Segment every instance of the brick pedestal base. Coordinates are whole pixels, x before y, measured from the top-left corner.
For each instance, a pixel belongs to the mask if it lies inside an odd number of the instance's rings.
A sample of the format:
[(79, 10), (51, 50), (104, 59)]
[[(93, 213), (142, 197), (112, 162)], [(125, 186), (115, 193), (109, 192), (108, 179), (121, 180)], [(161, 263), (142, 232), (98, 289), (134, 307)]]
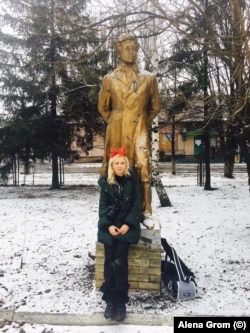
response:
[[(129, 278), (130, 290), (156, 291), (160, 291), (161, 287), (161, 241), (160, 228), (157, 224), (153, 230), (147, 230), (142, 227), (140, 241), (135, 245), (130, 245), (129, 256)], [(96, 287), (98, 288), (102, 285), (103, 281), (104, 253), (104, 246), (100, 243), (96, 243)]]

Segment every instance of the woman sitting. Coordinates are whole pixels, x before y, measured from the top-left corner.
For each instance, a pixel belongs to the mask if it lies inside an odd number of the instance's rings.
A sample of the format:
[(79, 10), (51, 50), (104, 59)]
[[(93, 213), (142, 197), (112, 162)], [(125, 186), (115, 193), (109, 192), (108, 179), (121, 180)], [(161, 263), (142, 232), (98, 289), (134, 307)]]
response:
[(128, 278), (128, 255), (130, 244), (134, 244), (138, 243), (140, 235), (141, 196), (139, 179), (135, 171), (129, 168), (129, 162), (123, 147), (116, 149), (111, 149), (109, 157), (108, 174), (100, 178), (98, 182), (100, 189), (99, 211), (98, 232), (98, 242), (104, 243), (104, 282), (100, 289), (104, 293), (102, 298), (106, 303), (106, 308), (104, 314), (105, 319), (114, 319), (118, 321), (124, 320), (126, 316), (126, 304), (128, 301), (128, 291), (129, 287)]

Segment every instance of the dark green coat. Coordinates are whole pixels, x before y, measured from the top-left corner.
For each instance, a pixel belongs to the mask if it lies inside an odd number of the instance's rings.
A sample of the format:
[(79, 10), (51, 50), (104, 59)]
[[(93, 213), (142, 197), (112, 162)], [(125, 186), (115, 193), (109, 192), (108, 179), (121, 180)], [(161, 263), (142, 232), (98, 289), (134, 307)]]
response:
[[(123, 178), (121, 184), (108, 184), (107, 180), (107, 176), (104, 176), (99, 179), (98, 183), (100, 187), (99, 213), (98, 230), (98, 241), (107, 245), (112, 245), (112, 239), (114, 238), (126, 242), (134, 244), (138, 243), (140, 235), (140, 225), (141, 203), (141, 196), (139, 179), (134, 171), (130, 170), (131, 175)], [(109, 233), (108, 226), (115, 225), (120, 228), (123, 224), (127, 224), (129, 226), (129, 230), (125, 235), (113, 236)], [(107, 217), (108, 207), (113, 205), (120, 208), (119, 209), (114, 218)]]

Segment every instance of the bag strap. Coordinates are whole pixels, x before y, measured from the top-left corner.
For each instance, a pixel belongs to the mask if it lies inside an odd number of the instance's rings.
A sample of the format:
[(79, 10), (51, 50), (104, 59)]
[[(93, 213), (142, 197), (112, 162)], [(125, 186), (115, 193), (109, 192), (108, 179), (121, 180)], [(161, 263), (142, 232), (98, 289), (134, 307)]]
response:
[(177, 271), (179, 279), (179, 280), (186, 281), (185, 276), (183, 272), (179, 258), (174, 248), (172, 246), (171, 248), (173, 256)]
[(174, 260), (171, 249), (170, 245), (168, 244), (166, 239), (165, 238), (161, 238), (161, 244), (165, 251), (165, 252), (169, 258), (173, 261), (174, 261)]
[[(174, 262), (173, 251), (172, 253), (171, 247), (168, 243), (166, 239), (165, 238), (161, 238), (161, 242), (162, 246), (166, 253), (169, 258)], [(195, 278), (194, 274), (186, 265), (181, 259), (181, 258), (177, 257), (179, 258), (180, 265), (182, 269), (183, 272), (185, 272), (184, 276), (185, 276), (187, 280), (188, 277)]]

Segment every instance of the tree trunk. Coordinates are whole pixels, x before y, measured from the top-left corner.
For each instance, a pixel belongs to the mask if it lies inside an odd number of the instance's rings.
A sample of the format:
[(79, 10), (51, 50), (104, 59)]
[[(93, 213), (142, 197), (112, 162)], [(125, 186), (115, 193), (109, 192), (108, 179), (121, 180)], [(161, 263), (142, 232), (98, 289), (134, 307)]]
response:
[(56, 122), (57, 114), (57, 97), (56, 74), (55, 68), (56, 52), (56, 40), (54, 26), (54, 7), (55, 5), (54, 0), (52, 0), (51, 5), (51, 43), (50, 47), (51, 57), (51, 64), (50, 62), (51, 70), (51, 84), (49, 97), (51, 104), (51, 117), (54, 131), (52, 137), (52, 182), (51, 189), (59, 189), (60, 187), (59, 183), (58, 166), (58, 154), (57, 143), (58, 139), (57, 120)]
[(233, 178), (234, 164), (235, 153), (226, 152), (225, 154), (225, 158), (224, 173), (224, 177), (229, 178)]
[[(158, 164), (159, 156), (159, 135), (158, 116), (153, 120), (152, 127), (152, 145), (151, 158), (152, 164), (151, 168), (152, 168), (151, 172), (152, 176), (152, 185), (155, 186), (158, 196), (160, 201), (161, 207), (166, 207), (171, 205), (170, 201), (161, 180), (159, 174), (159, 168)], [(151, 61), (153, 68), (153, 72), (155, 75), (158, 71), (158, 56), (156, 44), (156, 34), (149, 40)], [(153, 25), (152, 30), (155, 31), (155, 23), (153, 20)], [(149, 1), (149, 9), (151, 5)]]
[(204, 136), (205, 154), (204, 153), (205, 161), (205, 181), (204, 190), (211, 190), (211, 178), (210, 161), (210, 136), (208, 130), (205, 130)]
[[(210, 138), (209, 129), (207, 126), (204, 131), (204, 135), (205, 155), (205, 183), (204, 190), (211, 190), (211, 183), (210, 162)], [(207, 43), (208, 45), (208, 41), (207, 37), (205, 37), (204, 58), (204, 84), (203, 88), (204, 96), (204, 113), (205, 119), (206, 121), (209, 117), (208, 95), (209, 78), (208, 77), (208, 50), (206, 47)], [(208, 0), (204, 0), (204, 10), (206, 14), (208, 7)], [(207, 33), (207, 26), (205, 26), (205, 30)]]
[(52, 182), (51, 189), (59, 189), (60, 187), (59, 183), (58, 170), (58, 155), (56, 151), (52, 151)]
[(152, 185), (155, 186), (156, 190), (157, 193), (160, 201), (161, 207), (166, 207), (171, 206), (171, 204), (167, 194), (163, 185), (161, 179), (159, 175), (158, 158), (159, 144), (158, 123), (158, 118), (156, 117), (153, 122), (152, 129), (152, 152), (151, 156), (152, 162)]
[(169, 198), (162, 183), (161, 178), (160, 179), (159, 175), (153, 174), (153, 185), (155, 186), (156, 190), (157, 193), (160, 201), (161, 207), (167, 207), (171, 206), (171, 203)]
[(58, 137), (57, 139), (58, 134), (56, 120), (56, 109), (57, 105), (56, 98), (56, 94), (52, 92), (56, 91), (55, 90), (55, 79), (53, 79), (53, 84), (54, 89), (52, 89), (51, 98), (51, 114), (53, 126), (54, 131), (52, 137), (52, 182), (51, 189), (59, 189), (60, 187), (59, 182), (58, 165), (58, 161), (57, 142)]
[(240, 145), (241, 150), (245, 161), (247, 166), (248, 180), (249, 192), (250, 190), (250, 153), (246, 143), (245, 141), (242, 145)]
[[(250, 187), (250, 153), (249, 149), (250, 135), (250, 125), (247, 125), (238, 136), (238, 141), (240, 148), (242, 154), (244, 158), (244, 160), (247, 166), (248, 180), (248, 186)], [(250, 192), (250, 188), (249, 189)]]
[(176, 173), (176, 164), (175, 147), (175, 120), (173, 115), (172, 120), (172, 136), (171, 145), (172, 161), (172, 175), (175, 175)]
[(233, 178), (234, 163), (236, 150), (237, 148), (236, 139), (236, 135), (235, 130), (232, 126), (228, 126), (227, 132), (226, 135), (225, 156), (224, 176), (228, 178)]

